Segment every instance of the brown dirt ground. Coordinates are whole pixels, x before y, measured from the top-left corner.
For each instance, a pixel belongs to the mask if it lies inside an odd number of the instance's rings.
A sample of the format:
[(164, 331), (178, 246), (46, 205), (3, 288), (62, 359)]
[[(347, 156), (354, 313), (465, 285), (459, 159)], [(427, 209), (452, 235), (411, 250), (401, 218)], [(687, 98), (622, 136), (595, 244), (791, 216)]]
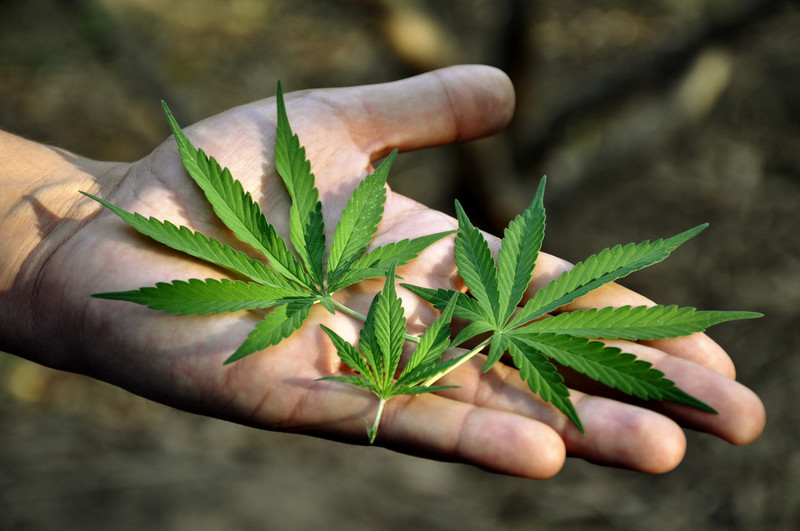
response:
[(555, 479), (539, 482), (496, 476), (465, 466), (425, 461), (384, 451), (254, 430), (169, 409), (88, 378), (52, 371), (0, 353), (0, 529), (553, 529), (703, 529), (710, 530), (795, 529), (800, 522), (799, 318), (800, 298), (800, 98), (800, 7), (794, 2), (712, 0), (689, 2), (576, 1), (468, 0), (460, 2), (191, 0), (35, 0), (0, 4), (0, 128), (97, 158), (134, 161), (168, 135), (157, 101), (167, 99), (185, 123), (270, 94), (278, 77), (288, 89), (381, 82), (452, 63), (494, 63), (510, 73), (518, 90), (518, 113), (509, 130), (489, 140), (403, 155), (391, 178), (394, 189), (449, 212), (455, 194), (485, 227), (496, 232), (519, 210), (542, 174), (549, 174), (547, 251), (574, 260), (616, 243), (666, 236), (707, 221), (712, 227), (665, 263), (633, 276), (625, 284), (665, 304), (762, 311), (767, 317), (711, 330), (737, 362), (739, 379), (762, 395), (770, 419), (763, 437), (749, 447), (733, 447), (707, 436), (690, 433), (687, 459), (676, 471), (657, 477), (603, 468), (572, 459)]

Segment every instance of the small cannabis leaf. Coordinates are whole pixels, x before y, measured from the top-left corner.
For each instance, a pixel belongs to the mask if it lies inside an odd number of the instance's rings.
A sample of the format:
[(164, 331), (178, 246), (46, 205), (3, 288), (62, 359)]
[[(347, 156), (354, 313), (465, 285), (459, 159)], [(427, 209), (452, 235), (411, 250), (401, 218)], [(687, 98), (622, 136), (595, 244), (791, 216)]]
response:
[(450, 323), (456, 304), (456, 298), (447, 303), (442, 314), (426, 329), (404, 369), (396, 376), (407, 334), (403, 307), (395, 289), (395, 275), (393, 267), (386, 277), (384, 288), (373, 300), (360, 335), (358, 348), (354, 347), (332, 330), (321, 325), (335, 347), (341, 360), (356, 372), (358, 376), (329, 376), (321, 379), (349, 383), (373, 392), (379, 399), (378, 410), (372, 426), (366, 424), (370, 442), (374, 442), (386, 400), (399, 395), (414, 395), (442, 390), (453, 386), (432, 386), (427, 383), (436, 379), (460, 362), (461, 358), (439, 361), (450, 345)]
[(332, 294), (359, 281), (386, 275), (391, 267), (405, 265), (427, 247), (450, 233), (445, 232), (409, 239), (367, 250), (381, 222), (386, 196), (386, 178), (397, 151), (392, 152), (377, 169), (359, 184), (343, 211), (335, 232), (327, 264), (325, 258), (326, 247), (321, 202), (305, 151), (289, 124), (281, 86), (278, 82), (277, 97), (277, 130), (275, 150), (275, 166), (290, 195), (290, 240), (294, 251), (268, 221), (258, 205), (238, 180), (203, 151), (194, 147), (182, 131), (165, 103), (163, 107), (176, 141), (183, 164), (191, 177), (200, 188), (217, 216), (238, 240), (252, 247), (264, 257), (264, 261), (256, 260), (230, 246), (184, 227), (129, 212), (95, 196), (84, 194), (104, 205), (139, 232), (169, 247), (224, 268), (242, 279), (202, 279), (179, 280), (122, 292), (98, 293), (93, 297), (134, 302), (163, 312), (189, 315), (271, 308), (244, 342), (224, 363), (230, 363), (280, 342), (302, 326), (313, 305), (319, 303), (332, 313), (339, 310), (356, 317), (362, 316), (333, 300)]
[(539, 291), (520, 308), (517, 308), (530, 281), (544, 236), (545, 214), (543, 196), (546, 179), (543, 177), (531, 206), (507, 226), (496, 261), (484, 236), (472, 224), (457, 201), (456, 208), (459, 224), (454, 253), (459, 273), (469, 291), (469, 295), (450, 290), (403, 285), (441, 310), (456, 300), (455, 316), (468, 322), (452, 343), (456, 345), (482, 334), (491, 334), (474, 351), (489, 346), (484, 371), (488, 370), (507, 353), (532, 391), (558, 408), (583, 432), (583, 428), (564, 381), (554, 362), (572, 369), (623, 393), (645, 399), (668, 400), (714, 413), (714, 409), (683, 391), (648, 363), (591, 338), (640, 340), (676, 337), (702, 331), (714, 324), (732, 320), (760, 317), (754, 312), (713, 312), (670, 306), (605, 308), (571, 312), (549, 317), (550, 313), (603, 285), (663, 260), (681, 244), (704, 229), (705, 224), (668, 239), (606, 249), (578, 264)]

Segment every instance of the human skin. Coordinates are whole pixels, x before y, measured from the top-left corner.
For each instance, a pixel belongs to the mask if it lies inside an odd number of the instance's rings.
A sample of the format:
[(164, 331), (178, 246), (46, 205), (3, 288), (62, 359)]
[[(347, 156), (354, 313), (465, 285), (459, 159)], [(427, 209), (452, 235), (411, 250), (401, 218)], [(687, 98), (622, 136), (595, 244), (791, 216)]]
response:
[[(284, 342), (225, 367), (221, 363), (238, 347), (260, 318), (254, 311), (207, 316), (170, 316), (135, 304), (91, 298), (91, 293), (128, 290), (176, 279), (224, 277), (225, 271), (168, 249), (139, 235), (113, 214), (77, 192), (81, 189), (129, 210), (195, 229), (244, 250), (212, 214), (196, 185), (186, 175), (171, 137), (146, 157), (134, 163), (100, 162), (0, 131), (0, 349), (44, 365), (101, 379), (140, 395), (171, 406), (264, 429), (294, 432), (354, 443), (367, 443), (364, 419), (375, 415), (375, 396), (337, 381), (317, 381), (321, 377), (347, 372), (319, 325), (323, 324), (354, 341), (361, 323), (315, 306), (303, 327)], [(542, 479), (556, 474), (570, 455), (601, 464), (654, 473), (669, 471), (680, 462), (686, 449), (685, 428), (708, 432), (734, 444), (747, 444), (759, 436), (766, 420), (763, 405), (753, 392), (734, 380), (734, 365), (724, 350), (702, 333), (682, 338), (644, 342), (609, 341), (650, 362), (686, 391), (717, 409), (718, 416), (666, 402), (647, 408), (616, 397), (601, 397), (575, 379), (571, 395), (587, 433), (581, 435), (561, 413), (532, 394), (515, 369), (498, 363), (486, 375), (477, 356), (438, 382), (460, 386), (434, 395), (394, 398), (387, 403), (376, 444), (402, 452), (442, 460), (464, 462), (505, 474)], [(511, 120), (514, 104), (513, 86), (503, 72), (487, 67), (462, 65), (387, 84), (286, 94), (288, 118), (306, 150), (320, 191), (328, 240), (348, 197), (375, 162), (395, 147), (403, 151), (472, 139), (499, 131)], [(288, 235), (288, 195), (274, 170), (275, 100), (268, 98), (223, 112), (183, 129), (194, 144), (219, 161), (249, 190), (279, 234)], [(455, 220), (388, 189), (384, 216), (373, 246), (455, 228)], [(397, 271), (407, 283), (463, 290), (454, 262), (452, 237), (430, 246), (418, 259)], [(646, 297), (611, 283), (570, 304), (566, 309), (652, 304)], [(540, 254), (525, 300), (572, 265), (552, 255)], [(381, 281), (368, 281), (336, 293), (336, 299), (364, 314)], [(428, 305), (400, 287), (412, 333), (418, 333), (436, 316)], [(495, 251), (500, 241), (489, 237)]]

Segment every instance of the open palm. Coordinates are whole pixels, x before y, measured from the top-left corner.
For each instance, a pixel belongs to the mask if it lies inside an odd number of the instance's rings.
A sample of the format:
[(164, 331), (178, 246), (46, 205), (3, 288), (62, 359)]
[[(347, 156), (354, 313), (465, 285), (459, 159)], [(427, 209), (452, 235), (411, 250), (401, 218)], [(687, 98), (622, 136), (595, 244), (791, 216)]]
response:
[[(302, 328), (283, 343), (223, 368), (222, 363), (239, 346), (261, 317), (254, 312), (189, 317), (162, 314), (137, 305), (89, 298), (90, 293), (127, 290), (175, 279), (222, 278), (226, 272), (146, 240), (105, 209), (93, 215), (53, 254), (42, 277), (41, 290), (55, 301), (46, 311), (58, 313), (47, 341), (65, 351), (66, 368), (91, 375), (158, 401), (188, 410), (263, 428), (306, 433), (349, 442), (366, 442), (364, 419), (374, 414), (374, 396), (337, 382), (317, 380), (344, 370), (320, 323), (354, 341), (361, 323), (315, 306)], [(719, 410), (716, 416), (665, 403), (655, 412), (609, 398), (573, 391), (573, 399), (587, 431), (583, 436), (556, 410), (531, 394), (514, 369), (498, 364), (484, 376), (477, 358), (452, 373), (444, 382), (461, 386), (436, 395), (398, 398), (388, 403), (377, 443), (403, 452), (470, 463), (499, 472), (542, 478), (557, 473), (568, 453), (596, 462), (654, 472), (669, 470), (681, 460), (686, 443), (679, 423), (716, 434), (734, 443), (747, 443), (760, 433), (764, 420), (762, 404), (752, 392), (732, 380), (733, 367), (725, 352), (704, 335), (624, 347), (652, 363), (685, 390)], [(513, 91), (505, 75), (488, 67), (456, 67), (390, 84), (287, 94), (287, 112), (312, 164), (322, 201), (328, 242), (347, 199), (374, 162), (395, 147), (405, 150), (468, 139), (497, 131), (507, 123), (513, 109)], [(184, 128), (191, 141), (232, 171), (259, 204), (269, 220), (284, 237), (288, 234), (289, 197), (274, 169), (275, 102), (271, 98), (239, 107)], [(119, 165), (97, 180), (99, 196), (127, 210), (184, 225), (248, 252), (214, 216), (198, 188), (186, 175), (171, 137), (146, 158), (131, 165)], [(384, 214), (374, 246), (455, 228), (454, 219), (389, 191)], [(452, 238), (435, 244), (399, 272), (408, 283), (449, 288), (462, 288), (452, 256)], [(574, 302), (572, 308), (649, 303), (642, 297), (612, 283)], [(367, 281), (337, 293), (335, 298), (364, 313), (383, 281)], [(539, 259), (529, 295), (570, 266), (564, 261), (543, 254)], [(403, 294), (412, 332), (435, 317), (429, 307), (407, 292)]]

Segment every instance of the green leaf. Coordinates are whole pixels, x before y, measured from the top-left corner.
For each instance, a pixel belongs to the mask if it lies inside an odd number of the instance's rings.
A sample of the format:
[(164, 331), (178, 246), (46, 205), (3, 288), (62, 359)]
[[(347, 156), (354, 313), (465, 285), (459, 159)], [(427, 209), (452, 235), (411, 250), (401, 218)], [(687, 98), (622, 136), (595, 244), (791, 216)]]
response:
[(504, 231), (504, 237), (498, 255), (498, 285), (500, 298), (499, 307), (498, 324), (505, 324), (521, 300), (531, 280), (532, 274), (544, 236), (545, 224), (545, 210), (543, 204), (543, 197), (546, 180), (544, 176), (540, 183), (535, 197), (528, 209), (514, 219)]
[(127, 301), (145, 305), (153, 309), (168, 313), (189, 315), (221, 313), (260, 308), (267, 308), (287, 303), (286, 299), (296, 297), (295, 292), (283, 290), (270, 286), (226, 279), (217, 280), (213, 279), (191, 279), (187, 281), (176, 280), (171, 283), (158, 283), (153, 287), (144, 287), (137, 290), (92, 294), (96, 298)]
[[(434, 306), (436, 309), (443, 310), (449, 302), (452, 297), (457, 293), (458, 301), (457, 306), (454, 312), (455, 317), (472, 321), (476, 321), (487, 322), (481, 309), (478, 302), (474, 299), (463, 293), (453, 290), (438, 288), (440, 289), (427, 288), (404, 283), (401, 286), (411, 291), (415, 294)], [(494, 324), (489, 325), (494, 329)]]
[(292, 201), (290, 209), (290, 237), (294, 246), (317, 285), (321, 288), (324, 284), (323, 271), (323, 261), (325, 249), (324, 227), (322, 213), (322, 206), (319, 200), (319, 193), (315, 185), (315, 179), (310, 170), (310, 164), (305, 155), (305, 148), (300, 145), (298, 136), (293, 133), (287, 115), (281, 86), (279, 81), (277, 92), (277, 133), (275, 147), (275, 167), (284, 182)]
[(706, 228), (708, 224), (704, 224), (665, 240), (660, 239), (653, 242), (646, 241), (639, 244), (631, 244), (606, 249), (582, 262), (577, 263), (572, 269), (566, 272), (539, 291), (535, 295), (511, 321), (507, 327), (515, 327), (541, 316), (569, 303), (603, 285), (616, 280), (636, 271), (664, 260), (680, 245)]
[(375, 341), (383, 356), (383, 381), (384, 389), (388, 387), (399, 365), (405, 340), (406, 326), (406, 321), (401, 301), (396, 294), (394, 269), (392, 269), (386, 277), (384, 288), (376, 300), (374, 315), (374, 327)]
[(457, 297), (453, 296), (442, 314), (426, 329), (408, 363), (399, 377), (397, 381), (402, 381), (405, 376), (419, 366), (431, 365), (440, 359), (443, 354), (448, 348), (450, 344), (450, 324), (457, 301)]
[(256, 327), (242, 344), (223, 364), (229, 364), (251, 354), (265, 349), (270, 346), (275, 345), (291, 335), (294, 331), (300, 328), (307, 317), (315, 299), (300, 299), (275, 308), (266, 315), (263, 320), (258, 323)]
[(374, 297), (360, 333), (359, 348), (353, 347), (330, 329), (322, 327), (336, 348), (341, 360), (359, 373), (361, 377), (340, 376), (324, 378), (352, 384), (370, 390), (378, 396), (379, 404), (374, 423), (366, 426), (370, 442), (374, 441), (380, 421), (385, 402), (392, 397), (403, 394), (414, 395), (446, 389), (453, 386), (432, 386), (427, 379), (436, 379), (460, 363), (465, 356), (444, 361), (438, 361), (449, 346), (449, 324), (458, 300), (454, 297), (443, 314), (430, 326), (419, 340), (417, 348), (401, 374), (394, 380), (400, 361), (407, 331), (401, 299), (396, 294), (394, 268), (390, 268), (383, 290)]
[(383, 216), (383, 208), (386, 197), (386, 190), (385, 185), (388, 172), (398, 151), (394, 150), (374, 172), (366, 177), (355, 190), (343, 211), (335, 232), (328, 261), (328, 280), (329, 284), (335, 283), (347, 269), (366, 249), (376, 232), (378, 224)]
[(505, 351), (508, 350), (509, 342), (508, 336), (502, 332), (498, 331), (493, 334), (487, 359), (483, 370), (485, 374), (496, 362), (500, 360)]
[(249, 192), (245, 192), (240, 182), (233, 179), (228, 169), (222, 169), (215, 159), (206, 156), (204, 152), (195, 148), (180, 128), (166, 104), (161, 102), (178, 146), (179, 154), (188, 173), (202, 190), (217, 216), (233, 233), (239, 240), (250, 245), (267, 257), (274, 268), (293, 280), (307, 287), (311, 286), (310, 279), (294, 256), (289, 252), (283, 239), (278, 236), (275, 230), (268, 222)]
[(395, 387), (393, 396), (404, 395), (418, 395), (428, 393), (432, 393), (448, 389), (458, 388), (458, 386), (435, 386), (413, 385)]
[[(377, 380), (377, 376), (358, 349), (345, 340), (334, 331), (324, 325), (320, 325), (323, 330), (330, 339), (336, 350), (341, 361), (361, 375), (366, 380), (372, 382)], [(379, 393), (379, 390), (371, 383), (373, 392)], [(331, 379), (336, 377), (329, 377), (326, 379)]]
[(623, 393), (645, 399), (667, 400), (686, 405), (711, 413), (717, 412), (711, 407), (681, 390), (660, 371), (653, 369), (651, 363), (637, 359), (634, 355), (626, 353), (615, 347), (609, 347), (597, 341), (590, 341), (584, 338), (550, 334), (513, 335), (515, 344), (524, 344), (565, 366), (570, 367), (592, 379), (600, 382), (609, 387), (617, 389)]
[(458, 201), (456, 201), (456, 210), (459, 226), (458, 233), (455, 239), (454, 257), (461, 277), (473, 297), (478, 301), (485, 320), (498, 324), (499, 304), (497, 271), (495, 262), (485, 238), (476, 227), (472, 225)]
[(684, 336), (703, 331), (712, 325), (733, 320), (761, 317), (762, 314), (751, 312), (719, 311), (698, 311), (690, 307), (680, 308), (676, 306), (631, 307), (626, 306), (618, 308), (608, 308), (568, 312), (530, 323), (511, 332), (524, 334), (529, 332), (562, 334), (590, 338), (641, 340), (659, 339)]
[(163, 222), (151, 217), (147, 218), (137, 213), (130, 213), (104, 200), (87, 193), (81, 192), (85, 195), (104, 205), (138, 232), (174, 249), (228, 269), (263, 284), (286, 290), (293, 290), (297, 296), (306, 293), (294, 284), (288, 281), (266, 265), (229, 246), (225, 245), (198, 232), (194, 232), (183, 226), (179, 228), (167, 221)]
[(375, 382), (382, 390), (384, 387), (384, 380), (385, 366), (384, 359), (377, 341), (377, 333), (375, 329), (376, 315), (380, 293), (376, 294), (371, 303), (363, 325), (359, 335), (359, 340), (358, 347), (365, 358), (368, 364), (372, 369), (375, 376)]
[(319, 381), (323, 381), (325, 380), (342, 382), (357, 386), (377, 394), (380, 392), (372, 381), (371, 381), (359, 376), (328, 376), (317, 379)]
[(584, 434), (584, 429), (574, 406), (569, 397), (569, 390), (564, 383), (563, 377), (557, 373), (557, 369), (545, 356), (533, 349), (521, 347), (515, 340), (508, 343), (510, 354), (515, 365), (519, 370), (520, 376), (528, 385), (531, 390), (547, 402), (551, 403), (563, 413), (577, 427), (580, 432)]
[(349, 286), (365, 280), (381, 277), (385, 277), (387, 273), (386, 269), (379, 268), (359, 269), (354, 269), (353, 266), (345, 270), (341, 279), (334, 284), (328, 286), (328, 292), (333, 293)]
[(378, 247), (364, 254), (353, 262), (347, 269), (343, 270), (340, 278), (329, 287), (329, 291), (333, 292), (361, 281), (385, 275), (393, 264), (397, 267), (403, 266), (415, 258), (425, 249), (437, 241), (453, 233), (453, 231), (447, 231), (424, 236), (412, 239), (406, 239)]
[[(419, 385), (433, 389), (429, 384), (439, 379), (453, 368), (461, 364), (471, 354), (467, 353), (457, 357), (418, 366), (404, 375), (397, 382), (394, 394), (410, 394), (407, 389)], [(439, 386), (434, 389), (456, 388), (458, 386)]]
[(451, 342), (451, 348), (460, 345), (469, 340), (477, 336), (491, 331), (495, 331), (496, 327), (494, 325), (483, 320), (471, 322), (464, 327)]
[(322, 295), (317, 297), (317, 301), (331, 314), (335, 314), (336, 309), (335, 304), (332, 298), (329, 294), (325, 294), (327, 295)]

